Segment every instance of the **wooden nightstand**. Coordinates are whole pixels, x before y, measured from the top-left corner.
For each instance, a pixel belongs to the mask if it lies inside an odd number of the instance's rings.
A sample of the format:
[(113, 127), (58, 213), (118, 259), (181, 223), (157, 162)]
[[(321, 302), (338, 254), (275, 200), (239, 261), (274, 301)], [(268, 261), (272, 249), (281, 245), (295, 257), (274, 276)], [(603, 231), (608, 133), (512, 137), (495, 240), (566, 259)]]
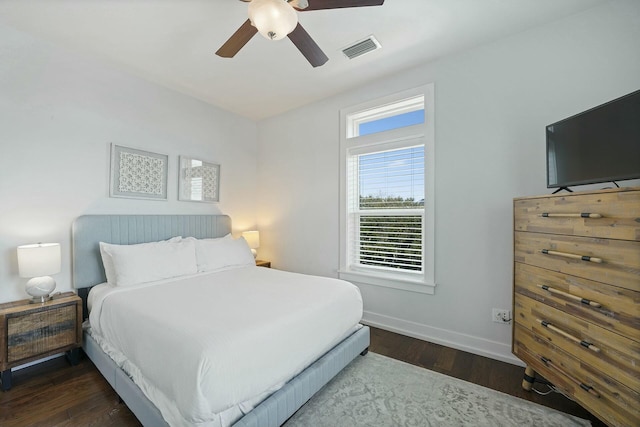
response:
[(73, 365), (78, 362), (79, 351), (82, 341), (82, 300), (72, 291), (56, 295), (50, 302), (31, 304), (29, 299), (0, 304), (0, 372), (1, 388), (5, 391), (11, 389), (11, 368), (20, 365), (58, 353), (67, 352), (68, 359)]
[(270, 261), (260, 260), (256, 259), (256, 266), (264, 267), (269, 268), (271, 268), (271, 263)]

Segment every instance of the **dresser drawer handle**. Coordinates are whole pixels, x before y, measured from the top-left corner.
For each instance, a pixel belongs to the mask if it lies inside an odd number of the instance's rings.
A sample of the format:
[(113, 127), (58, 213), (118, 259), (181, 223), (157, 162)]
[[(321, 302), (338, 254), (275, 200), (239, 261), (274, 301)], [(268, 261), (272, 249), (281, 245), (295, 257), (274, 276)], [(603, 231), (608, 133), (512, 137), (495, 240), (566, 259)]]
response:
[(583, 304), (598, 308), (603, 307), (600, 303), (568, 293), (558, 289), (551, 287), (547, 285), (537, 285), (541, 288), (551, 293), (557, 294), (573, 300), (581, 302)]
[(541, 325), (580, 345), (593, 351), (597, 353), (601, 352), (600, 348), (584, 340), (582, 340), (564, 331), (545, 320), (536, 319)]
[(602, 218), (603, 216), (597, 213), (545, 213), (540, 214), (541, 217), (548, 218), (558, 217), (563, 218)]
[(590, 262), (597, 263), (601, 263), (604, 261), (600, 258), (575, 254), (544, 249), (540, 250), (543, 254), (559, 256), (574, 259)]
[(551, 360), (541, 356), (540, 358), (543, 363), (548, 367), (554, 369), (566, 377), (586, 391), (598, 398), (600, 398), (600, 394), (592, 387), (580, 381), (553, 363)]

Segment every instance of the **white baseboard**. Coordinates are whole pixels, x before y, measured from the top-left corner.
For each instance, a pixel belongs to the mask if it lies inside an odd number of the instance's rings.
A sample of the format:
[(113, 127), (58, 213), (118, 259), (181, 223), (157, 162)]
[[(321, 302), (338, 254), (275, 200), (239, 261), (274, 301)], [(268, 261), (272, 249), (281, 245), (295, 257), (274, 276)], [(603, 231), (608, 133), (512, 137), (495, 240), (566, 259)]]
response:
[(375, 327), (452, 348), (512, 364), (525, 367), (525, 364), (511, 353), (511, 347), (506, 344), (480, 338), (448, 330), (437, 328), (371, 312), (365, 311), (363, 315), (362, 323)]

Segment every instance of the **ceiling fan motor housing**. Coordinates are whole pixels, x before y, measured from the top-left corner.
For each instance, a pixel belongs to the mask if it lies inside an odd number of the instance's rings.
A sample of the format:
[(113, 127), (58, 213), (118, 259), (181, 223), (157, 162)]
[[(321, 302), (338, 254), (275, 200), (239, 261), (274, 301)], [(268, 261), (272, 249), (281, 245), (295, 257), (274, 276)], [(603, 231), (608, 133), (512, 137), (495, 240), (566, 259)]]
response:
[(284, 0), (252, 0), (248, 6), (248, 12), (252, 25), (256, 27), (261, 35), (270, 40), (279, 40), (285, 37), (294, 30), (298, 23), (298, 18), (295, 9)]

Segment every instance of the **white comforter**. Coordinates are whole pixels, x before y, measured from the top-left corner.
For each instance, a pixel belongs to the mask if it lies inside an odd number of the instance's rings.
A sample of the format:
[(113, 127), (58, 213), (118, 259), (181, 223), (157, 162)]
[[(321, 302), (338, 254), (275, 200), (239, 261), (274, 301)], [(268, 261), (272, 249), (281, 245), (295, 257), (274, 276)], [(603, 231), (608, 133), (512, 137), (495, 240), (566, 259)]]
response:
[(346, 281), (297, 274), (259, 267), (243, 267), (223, 271), (152, 283), (135, 287), (119, 288), (103, 285), (92, 295), (90, 318), (91, 332), (101, 346), (134, 380), (171, 426), (222, 426), (230, 424), (241, 415), (238, 409), (246, 412), (355, 330), (362, 315), (362, 300), (358, 288)]

